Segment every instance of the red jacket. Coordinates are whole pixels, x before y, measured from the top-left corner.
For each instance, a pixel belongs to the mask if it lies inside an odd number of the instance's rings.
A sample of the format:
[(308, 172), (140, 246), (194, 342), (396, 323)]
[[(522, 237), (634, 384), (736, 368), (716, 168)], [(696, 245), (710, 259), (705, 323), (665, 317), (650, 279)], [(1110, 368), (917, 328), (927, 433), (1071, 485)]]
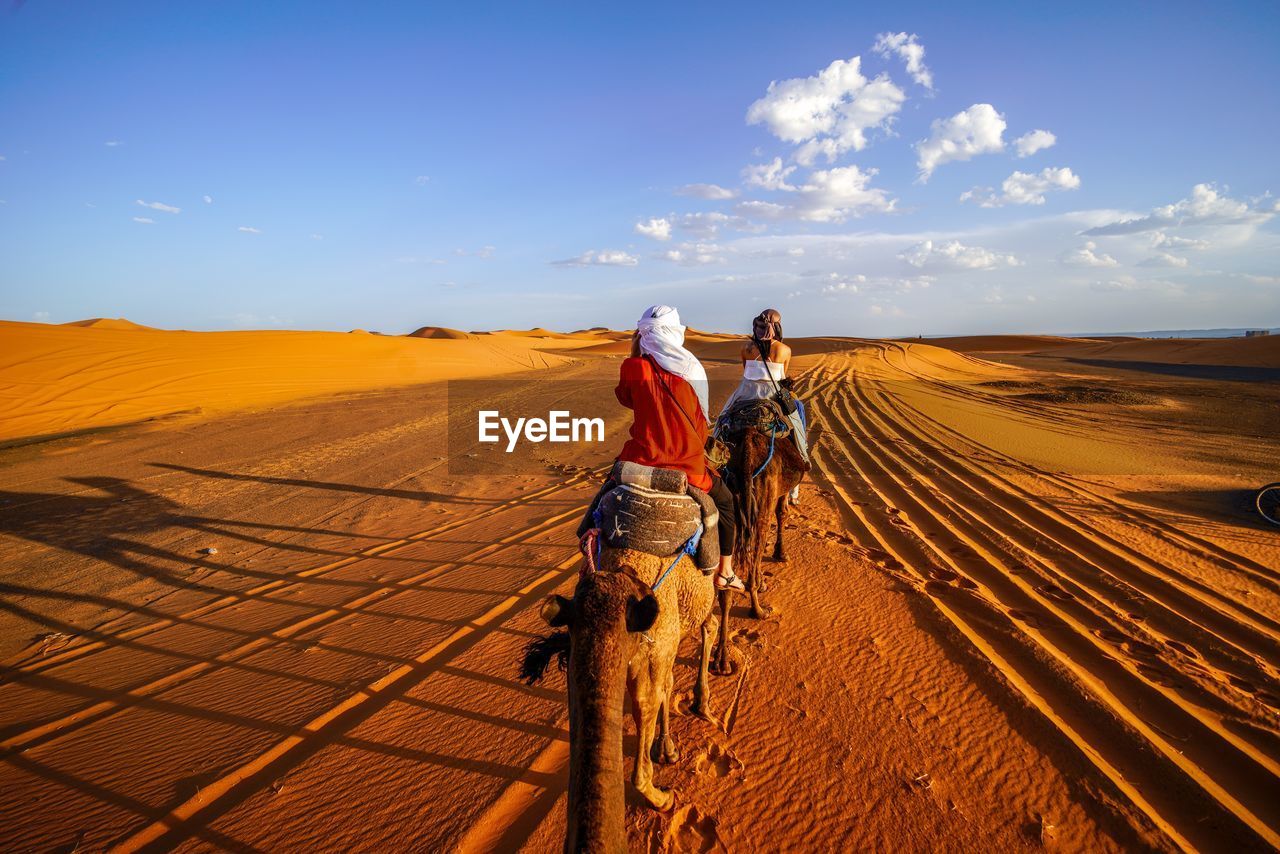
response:
[[(691, 485), (705, 491), (711, 488), (712, 482), (705, 463), (704, 448), (708, 433), (706, 421), (693, 387), (682, 378), (664, 370), (649, 358), (628, 358), (622, 363), (619, 384), (615, 390), (618, 401), (635, 412), (630, 435), (617, 459), (645, 465), (684, 471)], [(665, 383), (668, 392), (659, 383)]]

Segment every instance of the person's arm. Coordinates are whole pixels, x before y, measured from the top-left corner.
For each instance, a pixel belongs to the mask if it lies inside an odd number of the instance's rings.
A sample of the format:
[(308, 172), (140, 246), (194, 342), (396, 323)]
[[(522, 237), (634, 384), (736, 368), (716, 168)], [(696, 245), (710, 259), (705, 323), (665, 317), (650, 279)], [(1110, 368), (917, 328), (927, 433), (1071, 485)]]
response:
[(620, 380), (618, 385), (615, 389), (615, 395), (620, 403), (628, 409), (634, 409), (632, 393), (634, 384), (640, 380), (639, 373), (639, 366), (643, 365), (643, 362), (634, 357), (624, 360), (620, 369)]

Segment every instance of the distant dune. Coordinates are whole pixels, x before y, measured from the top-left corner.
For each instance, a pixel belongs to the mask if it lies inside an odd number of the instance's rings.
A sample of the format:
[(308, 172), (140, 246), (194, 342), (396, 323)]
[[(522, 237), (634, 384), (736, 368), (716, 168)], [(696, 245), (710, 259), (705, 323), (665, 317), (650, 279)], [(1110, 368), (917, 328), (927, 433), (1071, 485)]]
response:
[(472, 337), (469, 333), (451, 328), (431, 326), (424, 326), (410, 333), (407, 337), (434, 339), (442, 339), (455, 340), (466, 339)]
[(1004, 352), (1008, 353), (1039, 352), (1060, 347), (1077, 346), (1090, 340), (1052, 336), (1016, 335), (988, 335), (986, 336), (967, 336), (919, 339), (912, 338), (900, 340), (923, 343), (932, 346), (941, 347), (959, 352)]
[(150, 327), (138, 324), (123, 318), (91, 318), (83, 320), (68, 322), (60, 325), (65, 326), (82, 327), (100, 329), (127, 330), (149, 330), (156, 331), (154, 327)]
[(1058, 357), (1118, 361), (1280, 368), (1280, 335), (1249, 338), (1208, 338), (1204, 339), (1172, 338), (1147, 339), (1119, 336), (1112, 338), (1066, 338), (1051, 336), (996, 335), (926, 339), (920, 343), (964, 353), (1036, 353), (1049, 352)]
[(203, 414), (266, 406), (317, 395), (375, 389), (446, 379), (491, 376), (560, 364), (565, 357), (535, 350), (536, 339), (503, 336), (482, 340), (426, 340), (368, 334), (287, 331), (193, 332), (146, 329), (120, 320), (96, 320), (63, 325), (0, 321), (6, 356), (0, 368), (0, 441), (64, 434), (178, 414)]

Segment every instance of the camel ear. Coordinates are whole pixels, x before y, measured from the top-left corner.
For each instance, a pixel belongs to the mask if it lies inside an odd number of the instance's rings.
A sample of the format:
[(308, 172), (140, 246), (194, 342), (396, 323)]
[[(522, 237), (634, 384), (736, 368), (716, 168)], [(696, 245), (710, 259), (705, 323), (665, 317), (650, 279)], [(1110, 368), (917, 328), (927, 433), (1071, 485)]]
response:
[(646, 632), (652, 627), (657, 618), (659, 610), (658, 601), (651, 592), (641, 597), (629, 597), (626, 608), (626, 625), (628, 632)]
[(571, 599), (555, 594), (546, 599), (541, 609), (541, 615), (548, 624), (554, 627), (561, 627), (571, 624), (574, 613), (574, 603)]

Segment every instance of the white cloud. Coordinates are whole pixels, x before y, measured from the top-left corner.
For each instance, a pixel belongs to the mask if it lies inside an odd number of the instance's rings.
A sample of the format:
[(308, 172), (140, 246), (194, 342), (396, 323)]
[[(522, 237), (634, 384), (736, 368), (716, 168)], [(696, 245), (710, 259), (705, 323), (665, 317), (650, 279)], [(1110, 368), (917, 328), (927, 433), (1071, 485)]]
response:
[(211, 196), (206, 194), (202, 197), (205, 204), (212, 204), (213, 200)]
[(916, 144), (921, 181), (926, 181), (937, 167), (947, 162), (968, 160), (976, 155), (998, 152), (1004, 149), (1002, 135), (1007, 125), (1003, 116), (998, 113), (992, 105), (983, 103), (974, 105), (947, 119), (936, 119), (931, 123), (931, 137)]
[(1037, 129), (1017, 138), (1014, 143), (1018, 158), (1026, 158), (1040, 151), (1051, 147), (1056, 144), (1056, 136), (1049, 131)]
[(645, 222), (639, 222), (635, 224), (634, 229), (635, 233), (659, 241), (668, 241), (671, 236), (672, 223), (667, 218), (652, 218)]
[(110, 147), (116, 147), (122, 145), (122, 142), (118, 140), (109, 140), (104, 143), (105, 146)]
[(695, 183), (682, 186), (674, 192), (678, 195), (711, 200), (725, 200), (737, 197), (737, 191), (725, 188), (715, 184), (703, 183)]
[(38, 322), (45, 323), (49, 322), (51, 318), (51, 313), (47, 311), (38, 311), (33, 314), (33, 319)]
[(310, 239), (320, 241), (318, 240), (323, 240), (323, 235), (315, 233), (310, 234)]
[(496, 247), (491, 245), (485, 245), (476, 250), (474, 254), (478, 257), (486, 259), (494, 256), (496, 252)]
[(925, 48), (917, 41), (917, 35), (901, 32), (896, 34), (884, 33), (879, 35), (872, 49), (879, 55), (888, 58), (891, 53), (895, 53), (904, 61), (907, 72), (916, 83), (927, 89), (933, 89), (932, 73), (924, 63)]
[(1188, 266), (1189, 262), (1187, 258), (1173, 255), (1167, 252), (1156, 252), (1155, 254), (1139, 262), (1139, 266), (1148, 267), (1166, 267), (1183, 268)]
[(1232, 199), (1220, 194), (1215, 184), (1203, 183), (1195, 185), (1190, 197), (1169, 205), (1155, 208), (1149, 215), (1120, 220), (1090, 229), (1085, 235), (1112, 236), (1154, 231), (1170, 228), (1209, 225), (1256, 225), (1268, 221), (1280, 210), (1280, 206), (1263, 197), (1250, 203)]
[(732, 224), (740, 228), (744, 227), (745, 223), (738, 217), (734, 217), (715, 211), (684, 214), (678, 217), (676, 223), (681, 230), (696, 238), (712, 238), (716, 236), (722, 226)]
[(424, 175), (419, 175), (414, 177), (413, 182), (416, 186), (426, 186), (431, 180), (430, 176)]
[(1013, 255), (994, 252), (981, 247), (967, 246), (955, 240), (936, 243), (932, 240), (924, 240), (903, 251), (898, 257), (911, 266), (922, 269), (987, 270), (1010, 266), (1018, 266), (1022, 263)]
[(724, 263), (726, 259), (720, 253), (722, 248), (714, 244), (696, 243), (682, 243), (677, 247), (662, 253), (657, 257), (685, 266), (698, 266), (711, 264)]
[(260, 234), (262, 233), (260, 229), (253, 227), (243, 226), (239, 226), (237, 230), (241, 232), (253, 234)]
[(806, 183), (799, 189), (804, 205), (800, 219), (824, 222), (839, 222), (850, 216), (859, 216), (867, 212), (886, 212), (894, 210), (897, 201), (888, 197), (885, 190), (867, 186), (877, 172), (874, 168), (862, 172), (856, 165), (809, 173)]
[(136, 216), (132, 218), (134, 222), (145, 224), (153, 224), (155, 220), (151, 219), (152, 218)]
[(1113, 257), (1105, 253), (1097, 252), (1097, 244), (1092, 241), (1088, 241), (1081, 247), (1064, 252), (1059, 258), (1059, 262), (1065, 266), (1080, 267), (1110, 267), (1118, 265), (1118, 261)]
[(601, 251), (589, 250), (574, 258), (555, 261), (550, 263), (555, 266), (583, 267), (588, 266), (634, 266), (638, 264), (638, 258), (623, 251), (606, 249)]
[(1207, 249), (1211, 244), (1206, 240), (1171, 236), (1162, 231), (1156, 231), (1152, 237), (1152, 248), (1181, 249)]
[(877, 173), (876, 169), (860, 170), (857, 165), (810, 172), (805, 184), (793, 188), (796, 200), (781, 204), (752, 200), (739, 203), (734, 210), (742, 216), (768, 220), (795, 219), (814, 222), (841, 222), (848, 218), (861, 216), (867, 213), (883, 213), (895, 210), (897, 202), (882, 189), (869, 187), (869, 182)]
[(775, 157), (770, 163), (750, 165), (745, 168), (742, 173), (744, 180), (747, 185), (774, 191), (794, 191), (795, 187), (786, 183), (788, 176), (796, 170), (796, 166), (784, 167), (780, 157)]
[(836, 60), (814, 76), (771, 82), (765, 95), (750, 105), (746, 117), (748, 125), (764, 124), (775, 137), (800, 146), (794, 157), (802, 165), (811, 165), (820, 153), (829, 161), (848, 150), (861, 151), (867, 144), (867, 132), (876, 128), (888, 128), (892, 118), (901, 108), (906, 94), (884, 74), (870, 80), (860, 72), (861, 58), (856, 56), (848, 60)]
[(1002, 182), (1002, 193), (998, 195), (990, 188), (974, 188), (960, 195), (960, 202), (973, 201), (983, 207), (1000, 207), (1007, 204), (1022, 205), (1041, 205), (1045, 203), (1045, 193), (1054, 191), (1078, 189), (1081, 183), (1079, 177), (1066, 167), (1056, 168), (1046, 168), (1037, 173), (1027, 173), (1016, 171)]
[(147, 202), (140, 199), (135, 201), (139, 205), (155, 210), (166, 212), (172, 214), (176, 214), (180, 213), (180, 208), (172, 206), (159, 202)]

